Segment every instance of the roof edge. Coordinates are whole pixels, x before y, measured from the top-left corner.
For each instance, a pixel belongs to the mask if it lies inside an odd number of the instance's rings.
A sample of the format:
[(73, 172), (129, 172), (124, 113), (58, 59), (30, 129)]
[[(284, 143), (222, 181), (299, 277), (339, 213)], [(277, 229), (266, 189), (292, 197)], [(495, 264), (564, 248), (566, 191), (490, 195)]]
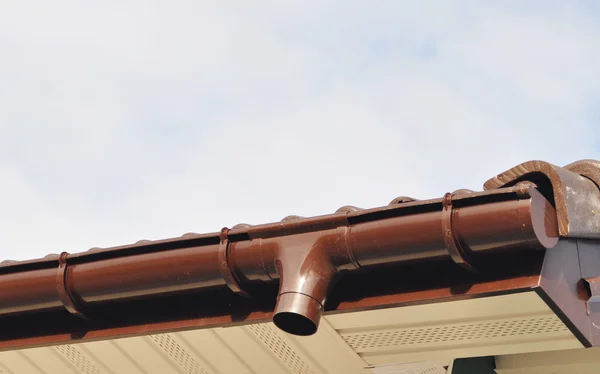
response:
[(557, 213), (560, 237), (600, 239), (600, 161), (590, 160), (583, 160), (572, 163), (562, 168), (546, 162), (534, 160), (520, 164), (501, 173), (484, 183), (484, 190), (490, 190), (517, 185), (526, 182), (535, 184), (537, 188), (555, 207)]

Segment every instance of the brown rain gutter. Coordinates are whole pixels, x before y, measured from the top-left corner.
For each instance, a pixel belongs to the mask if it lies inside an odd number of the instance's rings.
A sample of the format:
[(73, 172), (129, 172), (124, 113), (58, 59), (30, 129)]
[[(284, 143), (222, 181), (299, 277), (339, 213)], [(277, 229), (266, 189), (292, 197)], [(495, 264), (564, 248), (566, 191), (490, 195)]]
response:
[(291, 217), (279, 223), (254, 226), (244, 225), (205, 235), (191, 234), (178, 238), (159, 241), (143, 241), (132, 245), (50, 257), (40, 260), (6, 264), (0, 268), (0, 316), (11, 316), (64, 309), (81, 318), (90, 317), (95, 307), (106, 303), (198, 291), (224, 289), (252, 298), (260, 292), (262, 284), (279, 282), (278, 298), (273, 317), (274, 323), (284, 331), (298, 335), (309, 335), (316, 332), (322, 311), (333, 283), (340, 274), (374, 267), (421, 261), (430, 261), (448, 258), (469, 271), (486, 270), (479, 263), (487, 254), (526, 249), (544, 249), (553, 247), (558, 242), (557, 215), (551, 203), (530, 184), (476, 193), (465, 191), (426, 201), (394, 201), (393, 205), (367, 210), (346, 207), (335, 214), (310, 218)]

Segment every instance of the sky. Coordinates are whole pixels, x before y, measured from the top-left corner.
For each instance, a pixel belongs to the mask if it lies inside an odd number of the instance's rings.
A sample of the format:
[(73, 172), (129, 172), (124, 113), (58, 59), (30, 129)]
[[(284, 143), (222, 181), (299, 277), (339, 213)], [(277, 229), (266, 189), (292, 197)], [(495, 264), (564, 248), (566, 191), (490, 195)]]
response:
[(459, 188), (481, 190), (484, 181), (517, 164), (538, 158), (561, 166), (580, 159), (600, 159), (600, 5), (594, 1), (316, 1), (162, 1), (0, 0), (0, 258), (23, 260), (63, 251), (80, 252), (88, 249), (177, 236), (187, 232), (212, 232), (241, 223), (257, 224), (278, 221), (288, 215), (310, 216), (331, 213), (345, 204), (366, 208), (386, 205), (395, 197), (435, 198)]

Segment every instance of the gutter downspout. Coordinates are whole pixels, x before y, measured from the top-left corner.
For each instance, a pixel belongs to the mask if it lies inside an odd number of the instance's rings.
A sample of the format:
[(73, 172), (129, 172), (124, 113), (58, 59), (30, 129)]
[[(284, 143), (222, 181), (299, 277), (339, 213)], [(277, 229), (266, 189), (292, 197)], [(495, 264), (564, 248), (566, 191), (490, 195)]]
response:
[(305, 336), (314, 334), (317, 330), (321, 314), (334, 277), (338, 271), (333, 265), (326, 245), (320, 242), (318, 235), (310, 235), (314, 237), (307, 244), (305, 239), (292, 236), (285, 239), (278, 247), (276, 259), (277, 269), (280, 277), (278, 297), (273, 317), (274, 324), (281, 329), (295, 335)]

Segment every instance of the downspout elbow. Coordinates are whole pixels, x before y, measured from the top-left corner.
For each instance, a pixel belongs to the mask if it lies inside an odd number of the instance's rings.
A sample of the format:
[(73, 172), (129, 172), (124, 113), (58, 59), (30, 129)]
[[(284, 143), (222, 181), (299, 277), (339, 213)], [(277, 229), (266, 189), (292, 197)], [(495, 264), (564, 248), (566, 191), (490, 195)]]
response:
[(336, 271), (325, 246), (317, 243), (308, 248), (297, 245), (282, 245), (279, 250), (276, 262), (280, 278), (280, 283), (277, 301), (273, 317), (274, 324), (282, 330), (293, 335), (304, 336), (312, 335), (317, 331), (324, 305)]

